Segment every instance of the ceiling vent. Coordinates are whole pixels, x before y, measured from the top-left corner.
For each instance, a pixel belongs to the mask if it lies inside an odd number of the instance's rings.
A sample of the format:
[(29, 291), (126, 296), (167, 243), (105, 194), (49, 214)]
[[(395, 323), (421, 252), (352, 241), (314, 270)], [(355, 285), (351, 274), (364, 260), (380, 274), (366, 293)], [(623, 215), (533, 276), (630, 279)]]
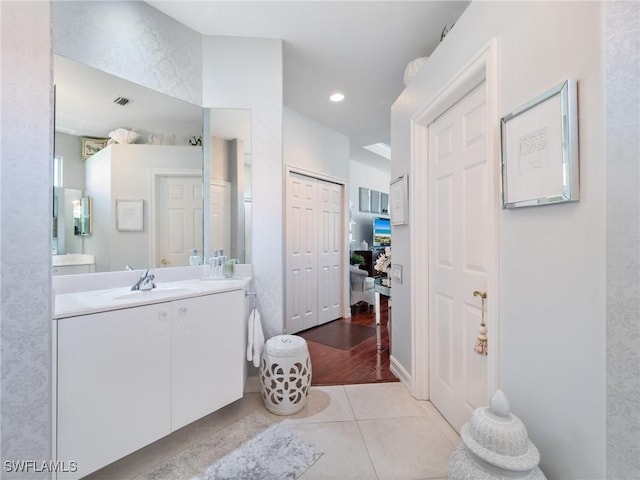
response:
[(125, 97), (119, 96), (113, 100), (113, 103), (123, 106), (127, 105), (131, 100)]

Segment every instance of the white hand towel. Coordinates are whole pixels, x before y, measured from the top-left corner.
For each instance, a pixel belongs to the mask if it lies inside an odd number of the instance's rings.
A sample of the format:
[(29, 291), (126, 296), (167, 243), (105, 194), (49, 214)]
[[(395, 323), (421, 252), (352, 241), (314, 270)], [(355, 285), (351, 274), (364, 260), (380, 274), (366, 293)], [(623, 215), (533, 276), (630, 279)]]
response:
[(246, 355), (247, 361), (251, 362), (253, 359), (253, 353), (254, 331), (255, 313), (255, 309), (251, 311), (251, 312), (248, 318), (247, 333), (248, 333), (247, 350)]
[(260, 367), (261, 357), (264, 345), (264, 334), (262, 328), (261, 321), (261, 317), (259, 312), (256, 307), (254, 310), (254, 324), (253, 347), (253, 365), (256, 367)]

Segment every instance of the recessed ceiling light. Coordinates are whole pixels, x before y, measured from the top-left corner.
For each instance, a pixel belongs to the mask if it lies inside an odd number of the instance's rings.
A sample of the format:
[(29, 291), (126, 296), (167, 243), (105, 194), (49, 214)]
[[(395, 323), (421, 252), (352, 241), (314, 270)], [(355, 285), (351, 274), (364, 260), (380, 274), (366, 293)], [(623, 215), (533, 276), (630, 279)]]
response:
[(335, 92), (337, 93), (333, 93), (330, 97), (330, 100), (333, 102), (340, 102), (344, 100), (344, 94), (343, 94), (339, 92)]

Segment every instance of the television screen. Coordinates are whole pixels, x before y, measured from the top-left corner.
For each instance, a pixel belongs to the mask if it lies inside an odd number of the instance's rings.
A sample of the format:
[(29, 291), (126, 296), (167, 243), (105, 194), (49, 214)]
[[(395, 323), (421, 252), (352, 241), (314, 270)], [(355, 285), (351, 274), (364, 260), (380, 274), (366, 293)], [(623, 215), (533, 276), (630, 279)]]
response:
[(391, 226), (389, 218), (374, 218), (373, 223), (373, 238), (372, 247), (380, 247), (391, 246)]

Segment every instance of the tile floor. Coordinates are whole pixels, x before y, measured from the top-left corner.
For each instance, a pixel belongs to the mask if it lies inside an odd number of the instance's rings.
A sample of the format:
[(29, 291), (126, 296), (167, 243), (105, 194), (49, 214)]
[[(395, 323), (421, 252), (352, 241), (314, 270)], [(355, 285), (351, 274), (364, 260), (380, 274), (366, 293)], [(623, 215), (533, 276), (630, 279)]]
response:
[(259, 393), (246, 393), (242, 399), (115, 463), (92, 475), (93, 479), (130, 479), (175, 455), (203, 436), (224, 427), (253, 412), (259, 412), (273, 421), (280, 422), (301, 438), (316, 445), (324, 454), (301, 478), (302, 480), (361, 479), (409, 480), (446, 479), (448, 472), (448, 459), (461, 439), (429, 402), (415, 400), (401, 383), (379, 383), (354, 385), (312, 387), (307, 404), (303, 410), (295, 415), (283, 417), (270, 414), (264, 406)]

